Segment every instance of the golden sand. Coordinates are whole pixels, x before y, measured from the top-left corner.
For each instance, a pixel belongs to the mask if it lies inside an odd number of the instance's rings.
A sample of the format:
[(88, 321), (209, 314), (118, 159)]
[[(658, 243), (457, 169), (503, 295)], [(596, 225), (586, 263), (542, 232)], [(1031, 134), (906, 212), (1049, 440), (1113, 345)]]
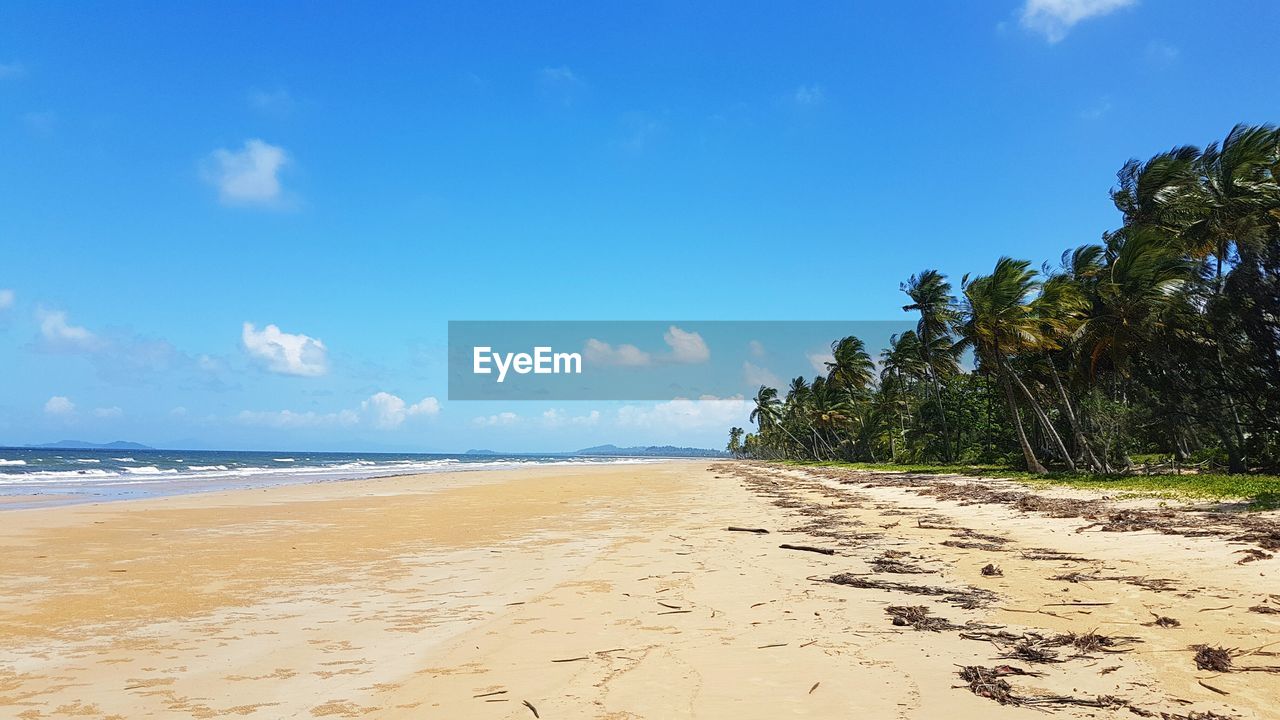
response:
[[(1081, 521), (1022, 514), (1009, 508), (938, 502), (893, 488), (829, 489), (800, 470), (769, 470), (786, 492), (768, 498), (744, 484), (727, 463), (676, 462), (635, 466), (553, 467), (342, 482), (0, 513), (0, 718), (143, 718), (534, 718), (646, 718), (1043, 717), (1032, 707), (1005, 707), (971, 693), (956, 674), (958, 665), (1018, 664), (1044, 676), (1008, 679), (1018, 693), (1121, 697), (1142, 712), (1213, 711), (1238, 717), (1276, 717), (1280, 673), (1199, 671), (1187, 647), (1202, 642), (1255, 651), (1238, 665), (1280, 665), (1280, 616), (1247, 612), (1280, 588), (1273, 559), (1238, 565), (1238, 546), (1220, 539), (1076, 531)], [(890, 605), (924, 605), (954, 624), (982, 623), (1019, 631), (1098, 633), (1136, 637), (1128, 652), (1061, 653), (1062, 662), (1039, 665), (998, 659), (1003, 649), (990, 642), (893, 626), (884, 610)], [(998, 601), (979, 609), (958, 609), (936, 598), (822, 582), (841, 571), (921, 585), (974, 586), (997, 592)], [(944, 546), (943, 525), (962, 526), (1008, 538), (1001, 551)], [(1117, 581), (1068, 583), (1050, 578), (1070, 571), (1169, 579), (1173, 589), (1160, 591)], [(822, 502), (855, 540), (837, 542), (797, 506)], [(876, 574), (868, 562), (890, 548), (929, 574)], [(1137, 717), (1130, 710), (1067, 706), (1050, 710), (1065, 717)], [(1088, 563), (1026, 559), (1020, 550), (1048, 547), (1088, 559)], [(835, 556), (779, 549), (781, 543), (832, 547)], [(1153, 613), (1179, 618), (1180, 628), (1149, 626)], [(725, 531), (729, 525), (769, 528), (768, 535)], [(1004, 576), (981, 575), (987, 562), (999, 563)]]

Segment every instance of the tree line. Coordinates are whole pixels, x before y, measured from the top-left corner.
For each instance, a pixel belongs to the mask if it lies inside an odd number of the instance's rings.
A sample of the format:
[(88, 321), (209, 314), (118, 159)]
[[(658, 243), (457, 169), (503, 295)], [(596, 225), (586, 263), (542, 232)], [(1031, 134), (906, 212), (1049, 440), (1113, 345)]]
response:
[(1123, 219), (1119, 228), (1102, 233), (1101, 241), (1067, 250), (1056, 264), (1001, 257), (989, 273), (962, 277), (957, 288), (944, 274), (928, 268), (900, 284), (908, 301), (902, 309), (917, 316), (916, 329), (896, 335), (875, 363), (859, 337), (835, 340), (825, 375), (795, 378), (786, 389), (759, 387), (750, 416), (757, 432), (732, 428), (728, 450), (749, 457), (908, 463), (1019, 462), (1032, 472), (1045, 473), (1047, 466), (1101, 473), (1126, 471), (1137, 453), (1162, 453), (1182, 461), (1220, 462), (1232, 473), (1280, 468), (1280, 131), (1273, 125), (1236, 125), (1225, 138), (1203, 147), (1179, 146), (1144, 161), (1129, 160), (1110, 194)]

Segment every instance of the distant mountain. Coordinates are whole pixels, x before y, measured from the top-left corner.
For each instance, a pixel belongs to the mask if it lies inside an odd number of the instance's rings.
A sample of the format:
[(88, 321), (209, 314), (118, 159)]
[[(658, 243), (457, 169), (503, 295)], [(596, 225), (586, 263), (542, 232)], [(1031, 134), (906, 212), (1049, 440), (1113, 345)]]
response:
[(485, 449), (469, 449), (463, 454), (470, 455), (499, 455), (496, 451)]
[(643, 446), (619, 447), (611, 444), (607, 444), (578, 450), (573, 454), (583, 456), (642, 457), (728, 457), (728, 453), (722, 451), (700, 448), (669, 446)]
[(115, 441), (103, 444), (74, 440), (62, 440), (57, 442), (28, 446), (33, 448), (50, 449), (98, 449), (121, 450), (151, 450), (156, 449), (143, 444), (124, 441)]

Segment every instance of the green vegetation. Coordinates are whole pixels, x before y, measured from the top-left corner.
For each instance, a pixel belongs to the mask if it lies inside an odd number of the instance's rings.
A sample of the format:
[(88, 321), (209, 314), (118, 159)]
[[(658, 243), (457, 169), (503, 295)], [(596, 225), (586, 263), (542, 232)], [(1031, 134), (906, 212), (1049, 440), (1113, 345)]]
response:
[[(772, 459), (885, 463), (906, 467), (940, 464), (1023, 466), (1027, 474), (1069, 483), (1105, 483), (1118, 489), (1172, 489), (1218, 497), (1257, 497), (1260, 504), (1276, 503), (1275, 478), (1239, 477), (1245, 473), (1280, 469), (1280, 132), (1273, 126), (1238, 125), (1222, 140), (1201, 148), (1184, 146), (1123, 166), (1110, 196), (1123, 217), (1120, 228), (1102, 233), (1101, 242), (1066, 250), (1058, 264), (1036, 267), (1028, 260), (1000, 258), (989, 273), (961, 278), (958, 297), (946, 275), (929, 268), (901, 283), (917, 328), (895, 336), (876, 364), (856, 336), (835, 340), (825, 376), (795, 378), (785, 390), (760, 387), (750, 419), (757, 432), (734, 428), (728, 449), (736, 455)], [(1136, 475), (1138, 461), (1200, 471), (1194, 475)]]
[(783, 461), (796, 464), (929, 474), (942, 474), (1011, 479), (1034, 485), (1055, 485), (1112, 492), (1178, 498), (1218, 500), (1250, 500), (1249, 510), (1267, 510), (1280, 509), (1280, 475), (1206, 473), (1141, 475), (1137, 474), (1121, 474), (1101, 475), (1066, 471), (1038, 474), (1005, 466), (989, 465), (898, 464), (828, 461)]

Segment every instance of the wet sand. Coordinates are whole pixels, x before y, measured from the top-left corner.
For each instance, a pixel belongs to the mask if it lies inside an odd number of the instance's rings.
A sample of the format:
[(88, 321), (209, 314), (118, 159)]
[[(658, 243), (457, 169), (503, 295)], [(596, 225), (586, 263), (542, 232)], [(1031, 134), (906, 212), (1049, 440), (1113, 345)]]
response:
[[(436, 474), (0, 512), (0, 716), (23, 718), (312, 718), (528, 718), (1025, 717), (1194, 716), (1197, 711), (1244, 718), (1275, 717), (1280, 674), (1247, 668), (1280, 667), (1280, 615), (1249, 608), (1280, 608), (1277, 558), (1240, 562), (1257, 543), (1150, 531), (1108, 532), (1076, 517), (1055, 517), (1005, 504), (929, 497), (910, 484), (877, 483), (877, 476), (717, 462), (673, 462), (651, 465)], [(957, 672), (962, 666), (1013, 667), (1040, 674), (1003, 676), (1012, 706), (975, 694)], [(892, 624), (889, 606), (923, 606), (949, 626), (937, 632)], [(1199, 670), (1194, 661), (1197, 643), (1236, 649), (1229, 672)], [(1094, 632), (1113, 645), (1082, 650), (1054, 638)], [(1018, 645), (1052, 654), (1052, 662), (1027, 662)], [(830, 550), (833, 554), (779, 548), (781, 543)], [(768, 534), (726, 531), (729, 526), (768, 529)], [(1178, 627), (1151, 624), (1157, 616), (1178, 619)], [(983, 575), (986, 564), (999, 565), (1002, 575)]]

